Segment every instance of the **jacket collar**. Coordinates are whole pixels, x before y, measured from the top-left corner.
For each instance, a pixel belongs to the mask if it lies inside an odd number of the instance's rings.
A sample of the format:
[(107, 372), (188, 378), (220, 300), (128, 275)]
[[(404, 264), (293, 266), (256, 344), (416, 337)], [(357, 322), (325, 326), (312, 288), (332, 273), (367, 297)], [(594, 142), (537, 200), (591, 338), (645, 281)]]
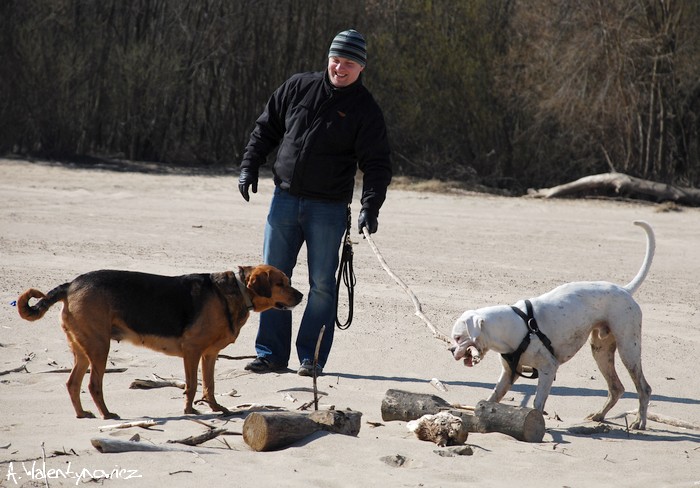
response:
[(327, 69), (323, 73), (324, 84), (327, 89), (332, 93), (337, 94), (342, 94), (351, 93), (357, 90), (363, 86), (363, 73), (361, 73), (356, 81), (352, 84), (346, 87), (337, 87), (332, 84), (329, 78)]

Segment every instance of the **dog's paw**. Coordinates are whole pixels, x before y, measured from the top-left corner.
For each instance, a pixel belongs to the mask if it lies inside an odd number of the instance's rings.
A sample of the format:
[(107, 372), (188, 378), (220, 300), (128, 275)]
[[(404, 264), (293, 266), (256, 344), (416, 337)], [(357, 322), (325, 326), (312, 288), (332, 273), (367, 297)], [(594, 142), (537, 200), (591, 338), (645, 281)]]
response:
[(593, 413), (587, 416), (586, 419), (597, 422), (601, 422), (604, 420), (604, 416), (605, 415), (600, 412), (596, 412), (598, 413)]

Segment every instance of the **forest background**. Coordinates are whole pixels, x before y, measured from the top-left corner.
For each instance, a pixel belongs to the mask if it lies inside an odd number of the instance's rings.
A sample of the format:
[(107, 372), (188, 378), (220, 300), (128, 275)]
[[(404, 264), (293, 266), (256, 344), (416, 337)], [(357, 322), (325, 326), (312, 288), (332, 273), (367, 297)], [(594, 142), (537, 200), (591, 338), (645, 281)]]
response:
[(651, 180), (693, 187), (700, 187), (700, 3), (696, 0), (58, 0), (2, 0), (0, 12), (0, 153), (63, 159), (113, 158), (207, 167), (237, 168), (254, 122), (273, 90), (294, 72), (325, 70), (328, 46), (336, 32), (354, 27), (367, 38), (369, 62), (363, 80), (385, 111), (397, 175), (474, 183), (516, 194), (595, 173), (616, 171)]

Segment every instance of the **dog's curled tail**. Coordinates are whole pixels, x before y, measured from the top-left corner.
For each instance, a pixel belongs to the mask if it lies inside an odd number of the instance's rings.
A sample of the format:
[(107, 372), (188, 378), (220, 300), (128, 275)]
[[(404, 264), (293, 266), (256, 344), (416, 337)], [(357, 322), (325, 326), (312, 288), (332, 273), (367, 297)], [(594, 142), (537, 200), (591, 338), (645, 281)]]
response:
[[(17, 307), (20, 317), (29, 321), (34, 321), (42, 318), (50, 307), (57, 302), (65, 299), (67, 295), (67, 289), (70, 283), (65, 283), (53, 289), (46, 295), (37, 289), (31, 288), (20, 295), (17, 301)], [(34, 298), (40, 299), (35, 305), (30, 305), (29, 301)]]
[(642, 284), (650, 269), (655, 251), (655, 236), (651, 225), (644, 221), (633, 221), (634, 225), (642, 227), (646, 233), (647, 237), (646, 254), (641, 267), (637, 274), (632, 280), (631, 282), (623, 287), (631, 294), (634, 294)]

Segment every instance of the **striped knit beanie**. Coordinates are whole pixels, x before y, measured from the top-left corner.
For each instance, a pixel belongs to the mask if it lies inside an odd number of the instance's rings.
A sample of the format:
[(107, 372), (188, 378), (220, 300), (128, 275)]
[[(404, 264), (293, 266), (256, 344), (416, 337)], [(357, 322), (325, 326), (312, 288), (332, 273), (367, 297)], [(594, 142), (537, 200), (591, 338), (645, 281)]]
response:
[(366, 42), (363, 36), (355, 30), (351, 29), (338, 33), (335, 37), (332, 42), (328, 53), (328, 57), (336, 56), (350, 59), (357, 62), (364, 67), (367, 61)]

